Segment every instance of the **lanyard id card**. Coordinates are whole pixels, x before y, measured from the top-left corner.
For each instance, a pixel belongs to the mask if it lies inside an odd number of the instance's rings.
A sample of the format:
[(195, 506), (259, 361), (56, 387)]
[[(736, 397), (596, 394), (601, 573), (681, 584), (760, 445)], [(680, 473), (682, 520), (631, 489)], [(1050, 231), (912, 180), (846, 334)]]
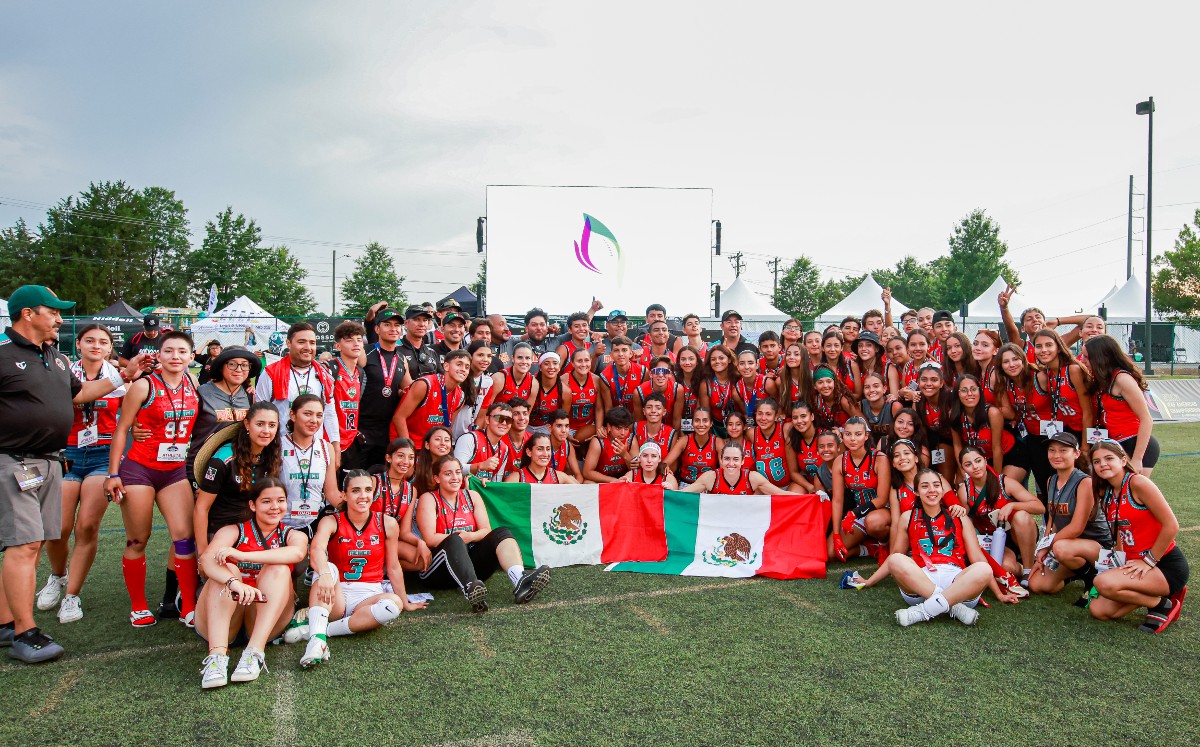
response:
[(20, 490), (23, 492), (33, 491), (37, 489), (44, 483), (46, 478), (38, 467), (34, 466), (28, 466), (21, 462), (16, 468), (14, 472), (14, 477)]
[(98, 430), (96, 423), (83, 428), (78, 432), (77, 439), (77, 446), (81, 448), (94, 445), (99, 441)]
[(931, 453), (931, 463), (934, 465), (938, 465), (943, 464), (946, 460), (946, 451), (942, 448), (934, 449)]
[(1094, 565), (1097, 573), (1121, 567), (1126, 564), (1126, 553), (1121, 551), (1101, 549), (1097, 560)]
[(693, 423), (693, 418), (683, 418), (680, 422), (680, 430), (685, 433), (690, 433), (694, 432)]
[(186, 458), (187, 444), (169, 442), (160, 444), (157, 456), (159, 462), (184, 462)]
[(1063, 422), (1059, 420), (1040, 420), (1040, 435), (1048, 437), (1064, 432), (1065, 428)]
[(1108, 430), (1105, 428), (1087, 428), (1085, 433), (1086, 443), (1093, 445), (1103, 440), (1108, 438)]

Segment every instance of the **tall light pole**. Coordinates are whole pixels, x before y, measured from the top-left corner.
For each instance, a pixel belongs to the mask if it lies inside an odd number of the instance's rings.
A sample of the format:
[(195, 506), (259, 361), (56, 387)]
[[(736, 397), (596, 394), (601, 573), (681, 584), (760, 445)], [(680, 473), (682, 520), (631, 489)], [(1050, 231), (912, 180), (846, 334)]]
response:
[(336, 261), (339, 256), (343, 258), (350, 258), (349, 254), (344, 254), (339, 255), (337, 250), (332, 250), (332, 269), (331, 284), (332, 288), (331, 293), (331, 307), (330, 316), (336, 316), (337, 279), (336, 270)]
[(1144, 356), (1144, 373), (1153, 374), (1152, 359), (1152, 293), (1151, 289), (1152, 281), (1151, 269), (1152, 259), (1152, 175), (1153, 153), (1153, 115), (1155, 108), (1153, 96), (1146, 101), (1140, 102), (1136, 105), (1136, 115), (1148, 115), (1148, 151), (1145, 242), (1146, 262), (1145, 296), (1146, 350)]

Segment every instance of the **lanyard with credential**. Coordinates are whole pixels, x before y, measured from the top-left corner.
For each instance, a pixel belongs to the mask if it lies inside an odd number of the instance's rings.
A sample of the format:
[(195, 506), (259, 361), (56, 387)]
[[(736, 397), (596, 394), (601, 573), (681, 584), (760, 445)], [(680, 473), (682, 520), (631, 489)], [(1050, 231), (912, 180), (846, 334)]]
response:
[(612, 364), (610, 369), (613, 380), (615, 395), (615, 399), (617, 403), (623, 402), (622, 386), (621, 385), (620, 377), (616, 369), (615, 364)]
[(440, 403), (442, 414), (442, 418), (441, 425), (450, 425), (449, 410), (449, 405), (446, 387), (445, 386), (445, 376), (440, 377), (436, 377), (440, 388)]

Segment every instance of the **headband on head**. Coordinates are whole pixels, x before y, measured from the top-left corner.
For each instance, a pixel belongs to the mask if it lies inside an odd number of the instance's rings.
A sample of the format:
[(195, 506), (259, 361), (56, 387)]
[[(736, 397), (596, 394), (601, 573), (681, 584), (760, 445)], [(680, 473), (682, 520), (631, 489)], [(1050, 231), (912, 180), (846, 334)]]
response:
[(639, 447), (639, 454), (649, 451), (657, 452), (661, 457), (661, 448), (658, 443), (652, 441), (648, 441)]
[(541, 355), (538, 360), (538, 364), (539, 366), (543, 363), (548, 360), (553, 360), (561, 364), (561, 359), (559, 355), (555, 352), (546, 352)]
[(941, 364), (934, 361), (924, 361), (918, 368), (918, 376), (926, 370), (935, 369), (940, 375), (942, 372), (942, 368)]
[(813, 372), (813, 381), (815, 382), (826, 378), (831, 379), (835, 379), (835, 376), (832, 371), (827, 368), (819, 368)]

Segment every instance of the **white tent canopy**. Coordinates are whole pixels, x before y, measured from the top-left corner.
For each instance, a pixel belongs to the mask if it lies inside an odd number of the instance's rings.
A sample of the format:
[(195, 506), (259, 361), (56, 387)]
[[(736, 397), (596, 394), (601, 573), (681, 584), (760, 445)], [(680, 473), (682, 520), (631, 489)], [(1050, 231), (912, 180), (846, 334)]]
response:
[[(1116, 290), (1103, 300), (1107, 313), (1107, 322), (1145, 322), (1145, 286), (1137, 276), (1131, 276)], [(1161, 319), (1160, 314), (1154, 313), (1151, 317), (1156, 321)]]
[(782, 321), (788, 320), (789, 316), (775, 308), (764, 298), (757, 293), (743, 280), (739, 276), (727, 288), (722, 290), (720, 307), (722, 311), (735, 310), (747, 320)]
[(240, 345), (255, 351), (268, 351), (278, 355), (282, 349), (287, 326), (246, 296), (241, 296), (225, 307), (204, 318), (198, 320), (191, 325), (190, 333), (198, 349), (214, 338), (219, 340), (223, 346)]
[[(852, 292), (831, 308), (818, 316), (817, 321), (824, 323), (830, 323), (839, 322), (847, 316), (854, 316), (861, 317), (863, 313), (871, 309), (882, 309), (882, 297), (883, 289), (869, 273), (861, 284)], [(893, 320), (897, 322), (902, 314), (910, 308), (893, 297), (891, 304)]]
[(11, 323), (7, 301), (4, 299), (0, 299), (0, 331), (7, 328)]
[[(997, 299), (1000, 293), (1008, 287), (1008, 283), (1002, 276), (998, 276), (991, 285), (968, 304), (968, 323), (996, 323), (1001, 321), (1001, 317)], [(1021, 312), (1033, 305), (1017, 292), (1010, 297), (1009, 308), (1014, 318), (1019, 325)]]
[(1098, 301), (1088, 307), (1085, 307), (1084, 312), (1089, 313), (1094, 312), (1120, 289), (1115, 283), (1108, 292)]

